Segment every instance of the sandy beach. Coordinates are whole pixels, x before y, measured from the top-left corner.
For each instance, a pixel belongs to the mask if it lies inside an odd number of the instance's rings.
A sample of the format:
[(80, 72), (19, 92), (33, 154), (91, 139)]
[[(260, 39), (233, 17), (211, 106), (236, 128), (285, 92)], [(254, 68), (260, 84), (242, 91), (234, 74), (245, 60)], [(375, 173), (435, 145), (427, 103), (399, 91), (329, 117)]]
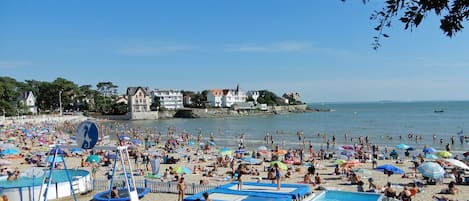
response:
[[(455, 180), (447, 174), (441, 183), (433, 185), (426, 185), (421, 174), (414, 171), (414, 164), (411, 157), (401, 157), (401, 160), (377, 159), (377, 166), (388, 164), (393, 165), (405, 171), (410, 177), (415, 172), (415, 178), (403, 178), (401, 173), (389, 176), (380, 171), (374, 170), (371, 160), (364, 160), (360, 163), (350, 165), (350, 170), (362, 169), (355, 173), (364, 183), (363, 187), (365, 191), (369, 190), (370, 180), (376, 185), (377, 193), (381, 192), (389, 181), (398, 194), (403, 191), (405, 187), (409, 187), (415, 180), (422, 181), (424, 184), (420, 191), (413, 196), (411, 200), (425, 201), (434, 200), (432, 196), (445, 197), (451, 200), (469, 200), (469, 185), (457, 184), (459, 191), (456, 195), (438, 193), (444, 189), (447, 189), (450, 182)], [(220, 147), (213, 147), (204, 155), (201, 150), (195, 156), (195, 148), (185, 145), (183, 149), (187, 151), (184, 155), (192, 157), (190, 161), (180, 153), (164, 151), (164, 145), (160, 144), (146, 149), (142, 145), (136, 148), (140, 153), (147, 154), (156, 152), (180, 159), (176, 164), (161, 164), (160, 169), (162, 175), (167, 168), (185, 165), (192, 169), (198, 169), (196, 173), (184, 174), (185, 184), (199, 184), (202, 179), (210, 185), (220, 185), (229, 182), (223, 179), (231, 175), (232, 169), (219, 164), (218, 169), (213, 177), (204, 176), (214, 168), (215, 159), (220, 155)], [(321, 185), (305, 184), (310, 186), (312, 192), (316, 194), (326, 189), (357, 192), (357, 185), (352, 185), (344, 170), (348, 165), (335, 159), (322, 160), (319, 156), (310, 157), (310, 153), (304, 153), (304, 163), (300, 165), (288, 165), (289, 170), (281, 170), (281, 183), (304, 183), (304, 177), (308, 170), (308, 164), (313, 163), (309, 160), (314, 159), (314, 166), (322, 181)], [(13, 132), (3, 132), (0, 136), (0, 143), (15, 143), (24, 155), (37, 151), (43, 151), (48, 144), (32, 143), (32, 139), (26, 138), (20, 139), (22, 134), (17, 130)], [(271, 154), (260, 157), (266, 160), (259, 165), (246, 165), (249, 171), (258, 169), (259, 175), (247, 175), (243, 177), (243, 181), (249, 181), (271, 183), (271, 181), (266, 179), (268, 175), (267, 169), (270, 165)], [(19, 167), (20, 172), (26, 171), (31, 168), (34, 164), (27, 164), (24, 157), (2, 156), (12, 162), (7, 168)], [(71, 156), (65, 158), (68, 168), (80, 168), (92, 171), (92, 166), (82, 167), (81, 160), (89, 154), (84, 152), (83, 156)], [(163, 193), (150, 193), (140, 200), (177, 200), (177, 194)], [(96, 179), (105, 179), (109, 168), (99, 166), (97, 170)], [(83, 195), (78, 195), (78, 200), (91, 200), (96, 191)], [(234, 168), (243, 163), (239, 159), (242, 155), (230, 154), (234, 159)], [(336, 156), (340, 156), (341, 148), (328, 151)], [(59, 138), (64, 135), (60, 132), (52, 133), (50, 138)], [(455, 167), (445, 163), (446, 171), (449, 173)], [(295, 161), (300, 161), (299, 154), (291, 154)], [(57, 122), (57, 125), (72, 124), (77, 122)], [(336, 164), (339, 164), (339, 174), (334, 174)], [(164, 181), (174, 180), (174, 174), (168, 178), (164, 178)], [(22, 143), (32, 149), (22, 149)], [(59, 200), (73, 200), (73, 196)], [(178, 145), (171, 148), (174, 151), (182, 145)], [(60, 129), (67, 130), (67, 126), (59, 126)], [(145, 167), (137, 167), (133, 164), (135, 169), (145, 169)], [(277, 156), (283, 159), (284, 153)], [(136, 179), (143, 179), (143, 176), (137, 176)], [(53, 143), (57, 139), (52, 139), (49, 143)], [(111, 140), (112, 145), (118, 143)], [(427, 161), (435, 161), (430, 159), (423, 159)], [(291, 173), (289, 179), (285, 176)], [(36, 122), (35, 127), (41, 124)], [(311, 175), (313, 181), (315, 175)], [(252, 150), (257, 148), (248, 148)], [(206, 141), (210, 139), (202, 139)]]

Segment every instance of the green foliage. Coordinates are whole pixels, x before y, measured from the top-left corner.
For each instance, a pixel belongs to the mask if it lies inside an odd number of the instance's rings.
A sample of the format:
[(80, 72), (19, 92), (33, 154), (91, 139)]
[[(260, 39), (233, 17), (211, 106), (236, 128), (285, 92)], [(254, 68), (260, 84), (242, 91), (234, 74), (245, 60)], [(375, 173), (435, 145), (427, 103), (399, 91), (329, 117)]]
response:
[(59, 112), (59, 98), (62, 102), (62, 106), (64, 110), (83, 111), (89, 110), (93, 112), (106, 113), (117, 113), (121, 114), (127, 112), (127, 105), (123, 106), (119, 104), (115, 104), (115, 100), (118, 87), (110, 82), (100, 82), (97, 86), (100, 91), (92, 89), (91, 85), (87, 85), (79, 86), (73, 82), (60, 77), (51, 82), (47, 82), (32, 80), (27, 80), (24, 82), (18, 82), (14, 79), (9, 77), (0, 77), (0, 113), (6, 112), (6, 116), (13, 116), (26, 111), (26, 106), (21, 103), (20, 98), (23, 93), (30, 91), (36, 96), (36, 105), (42, 113)]
[[(425, 18), (431, 14), (434, 14), (440, 18), (440, 28), (446, 36), (453, 37), (456, 33), (461, 31), (464, 27), (462, 23), (469, 20), (469, 0), (386, 0), (383, 7), (379, 10), (375, 10), (369, 19), (379, 22), (374, 29), (379, 33), (375, 36), (372, 45), (375, 50), (381, 46), (380, 42), (381, 37), (388, 38), (388, 34), (384, 33), (384, 30), (391, 27), (393, 20), (397, 17), (402, 24), (403, 22), (405, 30), (414, 30), (422, 23)], [(368, 2), (371, 0), (363, 0), (363, 4)]]
[(279, 97), (274, 93), (267, 90), (265, 90), (260, 92), (260, 96), (258, 97), (257, 102), (261, 104), (266, 104), (270, 106), (283, 105), (282, 101), (279, 101)]
[(157, 111), (162, 108), (160, 107), (161, 105), (160, 98), (155, 96), (153, 99), (152, 104), (150, 106), (150, 110), (153, 111)]

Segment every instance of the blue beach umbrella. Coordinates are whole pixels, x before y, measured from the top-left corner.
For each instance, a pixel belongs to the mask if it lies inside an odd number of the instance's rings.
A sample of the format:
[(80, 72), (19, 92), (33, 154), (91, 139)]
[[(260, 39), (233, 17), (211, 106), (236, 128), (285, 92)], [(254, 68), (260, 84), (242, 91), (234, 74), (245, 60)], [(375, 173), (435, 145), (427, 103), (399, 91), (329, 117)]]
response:
[(405, 174), (405, 171), (395, 166), (388, 164), (384, 164), (386, 165), (382, 165), (375, 168), (375, 170), (381, 171), (385, 171), (385, 170), (389, 172), (391, 172), (395, 174)]
[(132, 140), (132, 143), (137, 145), (141, 145), (142, 143), (142, 141), (137, 139), (133, 139), (135, 140)]
[(407, 149), (411, 147), (405, 144), (399, 144), (395, 147), (402, 150), (406, 150)]
[(431, 153), (435, 153), (437, 150), (431, 147), (426, 147), (428, 148), (425, 148), (421, 151), (426, 154)]
[(428, 177), (434, 179), (443, 178), (445, 173), (445, 171), (439, 164), (432, 162), (425, 162), (422, 164), (417, 168), (418, 170), (423, 176)]
[(259, 164), (260, 162), (260, 160), (250, 157), (245, 157), (241, 158), (241, 161), (251, 164)]
[(193, 141), (189, 141), (188, 144), (190, 146), (194, 146), (195, 144)]
[(439, 157), (433, 154), (425, 154), (424, 158), (427, 159), (438, 159)]

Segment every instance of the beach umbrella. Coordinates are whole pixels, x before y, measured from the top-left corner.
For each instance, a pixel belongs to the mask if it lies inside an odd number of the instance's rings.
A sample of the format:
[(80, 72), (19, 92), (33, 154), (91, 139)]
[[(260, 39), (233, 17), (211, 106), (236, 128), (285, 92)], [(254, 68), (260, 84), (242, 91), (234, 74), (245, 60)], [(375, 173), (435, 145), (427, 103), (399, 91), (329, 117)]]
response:
[(239, 149), (237, 150), (233, 153), (239, 154), (243, 154), (247, 151), (244, 149)]
[(132, 139), (128, 136), (120, 136), (119, 139), (122, 140), (129, 140)]
[(427, 154), (423, 157), (426, 159), (438, 159), (439, 157), (434, 154)]
[(206, 142), (212, 146), (216, 146), (216, 144), (212, 141), (210, 141)]
[(6, 155), (15, 155), (20, 153), (17, 149), (9, 148), (7, 149), (6, 149), (2, 151), (1, 150), (1, 154)]
[(444, 177), (445, 171), (439, 164), (432, 162), (425, 162), (422, 164), (417, 168), (418, 170), (423, 176), (428, 177), (433, 179), (442, 178)]
[(405, 150), (410, 151), (414, 151), (416, 149), (412, 147), (410, 147)]
[(407, 149), (411, 147), (405, 144), (399, 144), (395, 147), (402, 150), (406, 150)]
[(220, 155), (231, 155), (233, 153), (232, 150), (226, 147), (224, 147), (220, 149), (219, 152)]
[(443, 159), (447, 162), (456, 167), (463, 168), (461, 169), (469, 170), (469, 166), (468, 166), (464, 163), (461, 161), (454, 159)]
[(192, 172), (192, 171), (189, 167), (183, 166), (179, 166), (175, 168), (170, 172), (174, 173), (179, 174), (191, 174)]
[(431, 147), (426, 147), (428, 148), (425, 148), (421, 151), (426, 154), (431, 153), (435, 153), (437, 150)]
[(100, 157), (97, 155), (91, 155), (86, 158), (86, 162), (87, 162), (94, 163), (92, 162), (99, 163), (100, 161)]
[(275, 153), (275, 154), (282, 155), (286, 154), (288, 152), (285, 150), (281, 150), (283, 149), (279, 150), (276, 152)]
[(268, 151), (268, 148), (265, 146), (260, 146), (256, 149), (259, 151)]
[(259, 164), (261, 161), (257, 159), (250, 157), (245, 157), (241, 158), (241, 161), (251, 164)]
[(270, 163), (273, 168), (274, 164), (277, 164), (279, 168), (279, 169), (283, 170), (287, 170), (288, 169), (287, 165), (280, 161), (274, 161)]
[(450, 152), (446, 151), (439, 151), (435, 154), (438, 156), (444, 158), (448, 158), (452, 156), (452, 154)]
[(12, 162), (8, 160), (4, 159), (0, 159), (0, 166), (8, 165), (12, 164)]
[(341, 165), (345, 163), (347, 161), (342, 159), (338, 159), (334, 161), (333, 164), (337, 165)]
[[(56, 163), (60, 163), (64, 161), (64, 160), (63, 156), (57, 156), (56, 155), (55, 160)], [(52, 163), (54, 158), (54, 156), (48, 156), (47, 161), (49, 162), (47, 163)]]
[(392, 172), (394, 174), (405, 174), (405, 171), (395, 166), (388, 164), (384, 164), (386, 165), (382, 165), (375, 168), (375, 170), (381, 171), (385, 171), (385, 170), (389, 172)]

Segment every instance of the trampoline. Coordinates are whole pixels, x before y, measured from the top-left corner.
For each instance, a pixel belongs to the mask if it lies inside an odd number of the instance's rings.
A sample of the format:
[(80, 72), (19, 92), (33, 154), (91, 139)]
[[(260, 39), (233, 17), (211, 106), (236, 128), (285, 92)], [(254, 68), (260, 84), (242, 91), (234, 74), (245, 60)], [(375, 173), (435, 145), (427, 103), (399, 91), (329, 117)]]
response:
[[(243, 182), (242, 192), (252, 192), (265, 193), (274, 194), (278, 196), (281, 195), (286, 195), (291, 197), (292, 199), (299, 200), (311, 193), (308, 185), (296, 184), (281, 184), (280, 190), (277, 190), (277, 184), (265, 183), (247, 182)], [(238, 182), (233, 182), (220, 186), (219, 188), (225, 189), (233, 191), (237, 191)]]
[[(119, 196), (119, 198), (109, 198), (109, 189), (108, 191), (104, 191), (97, 194), (93, 197), (93, 201), (130, 201), (130, 198), (128, 194), (128, 190), (125, 188), (118, 188)], [(150, 192), (150, 189), (148, 188), (137, 188), (138, 197), (141, 198)]]
[(236, 191), (226, 189), (216, 188), (217, 189), (212, 189), (198, 193), (184, 199), (184, 201), (195, 201), (197, 200), (204, 201), (203, 193), (207, 192), (212, 200), (217, 201), (257, 201), (261, 200), (266, 201), (292, 201), (292, 197), (288, 195), (282, 195), (267, 193), (256, 192)]

